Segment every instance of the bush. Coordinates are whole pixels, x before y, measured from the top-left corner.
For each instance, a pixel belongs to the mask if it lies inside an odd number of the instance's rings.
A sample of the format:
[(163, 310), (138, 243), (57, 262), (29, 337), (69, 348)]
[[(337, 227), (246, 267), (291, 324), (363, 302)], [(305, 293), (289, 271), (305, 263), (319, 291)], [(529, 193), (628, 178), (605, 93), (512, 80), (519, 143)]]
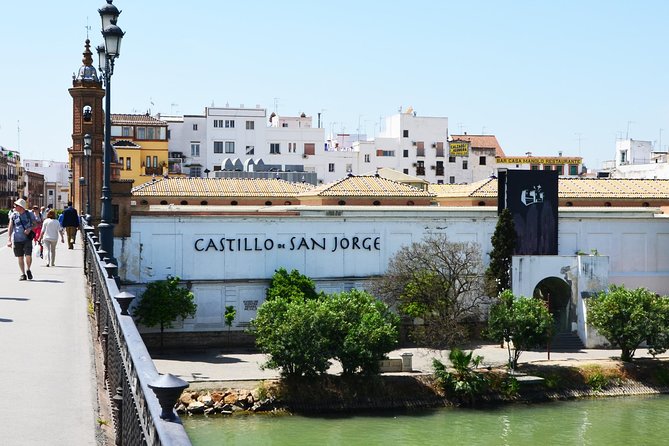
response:
[(7, 209), (0, 209), (0, 226), (5, 227), (6, 225), (7, 227), (9, 222), (8, 217), (9, 210)]
[(435, 370), (435, 377), (440, 387), (445, 391), (447, 396), (473, 403), (475, 397), (479, 395), (488, 388), (489, 383), (485, 376), (476, 370), (484, 358), (480, 356), (473, 356), (473, 351), (466, 353), (457, 348), (453, 348), (449, 353), (449, 359), (455, 372), (449, 372), (443, 363), (436, 359), (433, 359), (433, 367)]
[(344, 374), (352, 374), (358, 372), (365, 374), (375, 374), (379, 372), (379, 361), (385, 358), (387, 353), (394, 349), (398, 342), (398, 330), (399, 318), (389, 310), (387, 306), (365, 291), (351, 290), (352, 291), (332, 295), (325, 302), (334, 318), (334, 343), (333, 347), (334, 357), (341, 362)]
[(627, 289), (623, 286), (612, 285), (609, 290), (599, 293), (597, 297), (588, 301), (588, 321), (594, 327), (615, 346), (621, 348), (621, 361), (632, 361), (636, 350), (642, 342), (647, 341), (651, 353), (656, 354), (665, 351), (669, 343), (669, 338), (666, 334), (669, 330), (669, 296), (659, 296), (643, 288), (639, 288), (632, 290)]

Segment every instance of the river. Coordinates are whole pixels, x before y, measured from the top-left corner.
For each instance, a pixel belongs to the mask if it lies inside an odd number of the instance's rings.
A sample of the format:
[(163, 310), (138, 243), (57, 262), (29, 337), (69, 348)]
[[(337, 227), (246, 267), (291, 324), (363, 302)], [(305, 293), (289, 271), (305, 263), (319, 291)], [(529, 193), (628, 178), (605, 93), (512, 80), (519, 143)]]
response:
[(183, 422), (194, 446), (233, 445), (299, 446), (304, 445), (381, 445), (385, 446), (404, 445), (507, 445), (512, 446), (539, 445), (543, 446), (562, 445), (656, 445), (669, 444), (666, 426), (669, 414), (669, 394), (645, 397), (620, 397), (534, 404), (513, 404), (484, 409), (458, 409), (446, 408), (417, 411), (345, 416), (247, 415), (230, 417), (216, 416), (211, 417), (199, 416), (183, 417)]

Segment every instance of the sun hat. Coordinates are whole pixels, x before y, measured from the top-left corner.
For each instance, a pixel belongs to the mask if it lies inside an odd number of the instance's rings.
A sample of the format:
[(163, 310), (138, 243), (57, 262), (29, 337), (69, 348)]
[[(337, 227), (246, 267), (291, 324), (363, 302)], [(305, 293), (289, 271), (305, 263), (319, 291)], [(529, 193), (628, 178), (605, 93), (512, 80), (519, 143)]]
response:
[(14, 204), (19, 206), (25, 209), (27, 205), (25, 200), (23, 199), (19, 199), (15, 201)]

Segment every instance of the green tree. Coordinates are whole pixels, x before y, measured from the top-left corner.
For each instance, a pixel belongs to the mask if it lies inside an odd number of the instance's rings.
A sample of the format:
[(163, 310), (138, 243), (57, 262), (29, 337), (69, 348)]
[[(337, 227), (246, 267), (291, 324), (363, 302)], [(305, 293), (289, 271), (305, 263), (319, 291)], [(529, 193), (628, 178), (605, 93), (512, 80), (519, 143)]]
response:
[(445, 365), (437, 359), (433, 359), (433, 366), (437, 382), (446, 392), (449, 396), (460, 398), (467, 398), (468, 402), (472, 404), (475, 397), (483, 392), (488, 385), (488, 381), (485, 375), (480, 373), (476, 370), (483, 360), (482, 356), (473, 356), (473, 351), (467, 353), (457, 348), (453, 348), (449, 353), (449, 359), (454, 370), (453, 372), (447, 370)]
[[(510, 290), (506, 290), (499, 296), (499, 301), (492, 306), (489, 317), (487, 335), (492, 339), (498, 341), (502, 338), (507, 344), (509, 361), (509, 365), (513, 370), (517, 367), (519, 357), (523, 351), (542, 346), (548, 342), (551, 335), (553, 318), (542, 300), (524, 297), (516, 298)], [(511, 348), (512, 341), (514, 349)]]
[(258, 309), (256, 317), (251, 323), (251, 329), (256, 338), (256, 345), (260, 352), (268, 354), (269, 358), (264, 367), (280, 370), (283, 377), (314, 376), (324, 373), (330, 366), (330, 360), (333, 356), (333, 345), (332, 338), (334, 317), (323, 303), (322, 298), (302, 300), (286, 296), (273, 298), (264, 302)]
[(319, 293), (316, 290), (314, 281), (308, 277), (302, 274), (294, 268), (289, 274), (285, 268), (278, 268), (273, 276), (266, 292), (266, 297), (268, 301), (277, 297), (289, 297), (292, 299), (315, 299), (319, 297)]
[(499, 215), (495, 230), (491, 240), (492, 246), (492, 250), (489, 254), (490, 258), (490, 262), (485, 274), (486, 280), (486, 292), (492, 296), (497, 296), (503, 291), (511, 288), (511, 279), (510, 274), (512, 257), (514, 253), (517, 238), (512, 214), (507, 207)]
[(230, 334), (233, 322), (236, 316), (236, 310), (234, 306), (230, 305), (225, 307), (224, 320), (225, 325), (228, 327), (228, 345), (230, 345)]
[(477, 244), (449, 242), (445, 234), (427, 235), (423, 241), (404, 247), (390, 260), (387, 273), (375, 283), (374, 293), (402, 315), (407, 316), (418, 322), (413, 328), (412, 336), (416, 342), (432, 347), (441, 348), (459, 343), (466, 339), (469, 335), (471, 323), (480, 320), (481, 303), (487, 300), (483, 288), (483, 269), (480, 249)]
[(165, 328), (172, 328), (173, 322), (180, 318), (184, 319), (195, 315), (197, 307), (194, 301), (194, 297), (193, 293), (186, 289), (179, 286), (180, 281), (179, 277), (169, 277), (165, 280), (161, 280), (149, 283), (141, 296), (141, 299), (133, 311), (133, 315), (138, 323), (148, 327), (160, 326), (161, 333), (160, 338), (160, 344), (161, 352), (163, 349), (163, 336)]
[(365, 374), (375, 374), (379, 372), (379, 361), (385, 358), (388, 352), (394, 349), (398, 342), (398, 328), (399, 318), (383, 303), (367, 292), (358, 290), (352, 290), (347, 292), (331, 295), (324, 302), (334, 317), (333, 333), (333, 357), (341, 362), (344, 374), (352, 374), (358, 372)]
[(631, 290), (621, 286), (612, 285), (607, 291), (600, 292), (597, 297), (588, 301), (588, 322), (594, 327), (615, 346), (621, 348), (621, 360), (628, 362), (632, 361), (637, 348), (642, 342), (647, 341), (652, 353), (666, 351), (667, 343), (667, 332), (669, 328), (669, 302), (667, 296), (658, 296), (643, 287)]

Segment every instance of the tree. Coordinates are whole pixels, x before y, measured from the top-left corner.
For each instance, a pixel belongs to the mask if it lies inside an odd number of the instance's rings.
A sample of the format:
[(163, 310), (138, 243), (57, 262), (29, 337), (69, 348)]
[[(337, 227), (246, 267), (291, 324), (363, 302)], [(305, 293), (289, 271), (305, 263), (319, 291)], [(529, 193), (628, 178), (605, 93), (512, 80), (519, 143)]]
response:
[(608, 291), (601, 292), (588, 302), (588, 321), (594, 327), (615, 346), (621, 348), (621, 360), (628, 362), (632, 361), (637, 348), (642, 342), (647, 341), (652, 353), (666, 351), (667, 343), (667, 332), (669, 328), (669, 298), (665, 296), (658, 296), (643, 287), (631, 290), (621, 286), (611, 285)]
[(334, 317), (333, 334), (333, 357), (341, 362), (344, 374), (353, 374), (357, 372), (364, 374), (374, 374), (379, 372), (379, 361), (385, 358), (387, 353), (394, 349), (398, 342), (398, 328), (399, 318), (389, 310), (386, 305), (367, 292), (354, 289), (350, 291), (329, 296), (324, 302)]
[(225, 307), (224, 320), (225, 325), (228, 327), (228, 344), (230, 344), (230, 334), (232, 326), (232, 324), (236, 316), (236, 310), (234, 306), (230, 305)]
[(375, 293), (401, 314), (422, 321), (422, 325), (415, 326), (412, 335), (414, 340), (428, 346), (441, 348), (459, 343), (468, 337), (469, 323), (479, 320), (481, 305), (486, 299), (483, 289), (483, 271), (480, 248), (477, 244), (449, 242), (445, 234), (429, 235), (422, 241), (403, 248), (390, 260), (387, 272), (375, 285)]
[(281, 370), (283, 377), (314, 376), (324, 373), (330, 366), (330, 360), (333, 356), (332, 332), (334, 319), (325, 305), (323, 305), (322, 298), (304, 300), (292, 298), (288, 296), (281, 296), (265, 301), (258, 309), (256, 318), (251, 322), (252, 331), (256, 337), (256, 346), (261, 352), (269, 355), (269, 360), (265, 363), (264, 367)]
[(489, 254), (490, 258), (490, 262), (485, 274), (486, 276), (486, 290), (489, 295), (493, 296), (497, 296), (503, 291), (511, 288), (511, 279), (510, 275), (512, 258), (514, 251), (517, 237), (512, 214), (507, 207), (500, 214), (491, 240), (492, 244), (492, 250)]
[(289, 274), (285, 268), (278, 268), (273, 276), (266, 292), (266, 299), (270, 300), (277, 297), (288, 297), (298, 299), (315, 299), (319, 297), (319, 293), (316, 290), (314, 281), (308, 277), (301, 274), (298, 270), (294, 269)]
[(184, 319), (195, 315), (197, 307), (194, 301), (194, 297), (193, 293), (186, 289), (179, 286), (180, 281), (179, 277), (169, 277), (165, 280), (161, 280), (149, 283), (142, 294), (139, 303), (133, 311), (133, 315), (138, 323), (148, 327), (160, 326), (160, 344), (161, 352), (163, 349), (163, 336), (165, 328), (172, 328), (174, 321), (178, 318)]
[[(489, 317), (487, 335), (494, 340), (503, 339), (507, 344), (509, 359), (509, 366), (514, 370), (517, 366), (518, 360), (522, 352), (527, 350), (545, 345), (549, 340), (551, 334), (553, 319), (543, 300), (523, 297), (516, 298), (510, 290), (506, 290), (499, 296), (499, 301), (492, 306)], [(514, 349), (511, 348), (512, 341)]]

